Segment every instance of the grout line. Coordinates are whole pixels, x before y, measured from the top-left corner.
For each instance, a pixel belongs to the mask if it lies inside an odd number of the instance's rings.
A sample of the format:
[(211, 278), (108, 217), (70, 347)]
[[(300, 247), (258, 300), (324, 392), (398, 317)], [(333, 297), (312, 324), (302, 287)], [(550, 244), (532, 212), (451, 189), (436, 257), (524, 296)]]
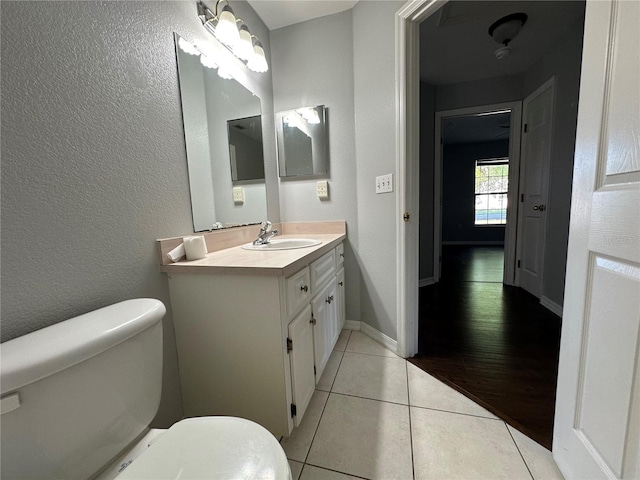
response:
[[(355, 478), (366, 480), (370, 480), (369, 478), (360, 476), (350, 473), (343, 471), (336, 470), (321, 466), (309, 463), (305, 463), (304, 466), (308, 465), (317, 468), (349, 476)], [(304, 467), (303, 465), (303, 469), (304, 471)]]
[(514, 437), (507, 424), (503, 420), (503, 422), (508, 433), (515, 445), (517, 450), (525, 465), (532, 479), (532, 480), (536, 480), (532, 473), (527, 462), (524, 457), (517, 442), (516, 442)]
[(340, 395), (349, 397), (354, 398), (367, 399), (365, 400), (375, 401), (383, 403), (387, 403), (395, 405), (410, 407), (408, 403), (402, 403), (385, 400), (378, 399), (361, 396), (352, 394), (348, 394), (339, 392), (331, 392), (331, 394)]
[(488, 420), (499, 421), (504, 422), (504, 420), (497, 418), (487, 417), (485, 416), (466, 413), (447, 410), (431, 407), (427, 407), (416, 405), (410, 405), (411, 407), (416, 408), (441, 412), (454, 414), (459, 415), (468, 416), (476, 418), (480, 418)]
[(408, 404), (409, 426), (409, 432), (411, 455), (412, 477), (415, 480), (415, 464), (413, 444), (412, 422), (411, 411), (411, 403), (409, 383), (408, 370), (408, 363), (405, 359), (405, 373), (407, 377), (407, 392)]
[[(361, 355), (374, 356), (386, 358), (393, 358), (397, 359), (406, 360), (405, 359), (395, 354), (392, 356), (376, 354), (371, 353), (367, 353), (352, 351), (345, 350), (344, 354), (345, 353), (348, 353)], [(386, 347), (382, 347), (385, 348), (386, 350)]]
[[(322, 420), (323, 415), (330, 397), (331, 393), (328, 393), (326, 401), (324, 403), (320, 417), (319, 417), (317, 425), (316, 425), (312, 439), (309, 445), (309, 448), (302, 463), (305, 464), (307, 460), (317, 433), (317, 431)], [(328, 392), (323, 392), (326, 393)]]

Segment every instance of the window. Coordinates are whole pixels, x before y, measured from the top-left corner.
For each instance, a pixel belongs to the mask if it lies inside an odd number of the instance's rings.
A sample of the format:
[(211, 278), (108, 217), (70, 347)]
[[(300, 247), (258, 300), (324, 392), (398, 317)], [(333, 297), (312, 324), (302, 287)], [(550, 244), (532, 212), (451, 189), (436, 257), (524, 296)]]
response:
[(476, 161), (475, 176), (475, 225), (506, 225), (507, 198), (508, 184), (508, 158), (500, 158), (498, 159), (485, 159)]

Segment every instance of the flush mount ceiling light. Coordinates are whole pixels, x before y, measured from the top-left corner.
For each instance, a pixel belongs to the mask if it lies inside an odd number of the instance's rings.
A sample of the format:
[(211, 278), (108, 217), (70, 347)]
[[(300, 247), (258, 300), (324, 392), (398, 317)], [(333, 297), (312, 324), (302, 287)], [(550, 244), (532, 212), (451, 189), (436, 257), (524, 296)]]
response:
[[(256, 36), (251, 34), (248, 27), (241, 19), (237, 19), (230, 5), (228, 0), (217, 0), (214, 13), (201, 2), (197, 2), (198, 12), (198, 16), (202, 22), (204, 27), (232, 52), (236, 57), (245, 62), (248, 68), (253, 71), (262, 73), (268, 71), (268, 66), (262, 45)], [(226, 5), (221, 6), (222, 3), (226, 3)]]
[(518, 34), (526, 22), (529, 17), (524, 13), (514, 13), (503, 17), (494, 22), (489, 28), (488, 33), (496, 42), (502, 44), (503, 46), (495, 51), (496, 58), (501, 59), (508, 55), (511, 51), (509, 44)]

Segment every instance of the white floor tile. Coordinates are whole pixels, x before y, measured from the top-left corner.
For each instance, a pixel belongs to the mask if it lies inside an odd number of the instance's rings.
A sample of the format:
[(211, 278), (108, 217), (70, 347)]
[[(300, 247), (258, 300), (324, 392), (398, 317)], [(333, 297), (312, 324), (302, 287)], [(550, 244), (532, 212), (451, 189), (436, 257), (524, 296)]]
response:
[(311, 464), (352, 475), (373, 479), (410, 479), (412, 475), (409, 411), (407, 406), (331, 393), (328, 400), (307, 460)]
[(316, 386), (316, 389), (325, 391), (330, 392), (333, 384), (344, 353), (343, 351), (335, 350), (331, 353), (322, 375), (319, 381)]
[(416, 480), (429, 479), (459, 479), (463, 480), (500, 479), (531, 479), (529, 472), (503, 421), (419, 408), (411, 407), (411, 427), (412, 431), (415, 475)]
[(290, 437), (282, 439), (281, 444), (286, 454), (288, 459), (303, 462), (305, 461), (319, 422), (329, 394), (326, 392), (316, 390), (308, 406), (300, 425), (294, 429)]
[(548, 450), (514, 428), (508, 425), (508, 427), (519, 449), (535, 480), (563, 480), (564, 478), (553, 459), (552, 453)]
[(497, 417), (490, 412), (455, 390), (441, 382), (419, 368), (412, 364), (407, 362), (409, 389), (409, 404), (415, 406), (479, 416), (496, 419)]
[(349, 352), (359, 353), (373, 355), (386, 356), (400, 358), (396, 354), (361, 332), (359, 331), (352, 331), (348, 343), (346, 347), (346, 351)]
[(406, 366), (407, 362), (403, 359), (345, 352), (333, 386), (332, 392), (398, 403), (408, 404), (408, 396)]
[(290, 460), (289, 461), (290, 468), (291, 470), (292, 480), (298, 480), (300, 477), (304, 464), (296, 461)]
[(334, 348), (334, 350), (340, 351), (344, 352), (350, 337), (352, 331), (350, 330), (343, 329), (341, 332)]
[(300, 480), (349, 480), (351, 479), (358, 480), (353, 477), (337, 472), (313, 466), (308, 464), (304, 466), (304, 468)]

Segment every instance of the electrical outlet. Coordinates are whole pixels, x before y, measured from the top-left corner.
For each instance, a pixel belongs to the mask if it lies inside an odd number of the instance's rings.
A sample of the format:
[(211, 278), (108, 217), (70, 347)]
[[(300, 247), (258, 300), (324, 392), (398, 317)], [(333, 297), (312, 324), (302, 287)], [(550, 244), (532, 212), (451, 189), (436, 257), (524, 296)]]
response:
[(393, 174), (386, 174), (388, 175), (376, 176), (376, 194), (384, 193), (388, 193), (393, 191)]
[(243, 187), (233, 187), (233, 199), (234, 203), (239, 204), (245, 203), (244, 202), (244, 191)]
[(330, 199), (329, 198), (328, 183), (329, 182), (325, 180), (323, 181), (318, 181), (316, 185), (317, 193), (318, 198), (322, 200)]

